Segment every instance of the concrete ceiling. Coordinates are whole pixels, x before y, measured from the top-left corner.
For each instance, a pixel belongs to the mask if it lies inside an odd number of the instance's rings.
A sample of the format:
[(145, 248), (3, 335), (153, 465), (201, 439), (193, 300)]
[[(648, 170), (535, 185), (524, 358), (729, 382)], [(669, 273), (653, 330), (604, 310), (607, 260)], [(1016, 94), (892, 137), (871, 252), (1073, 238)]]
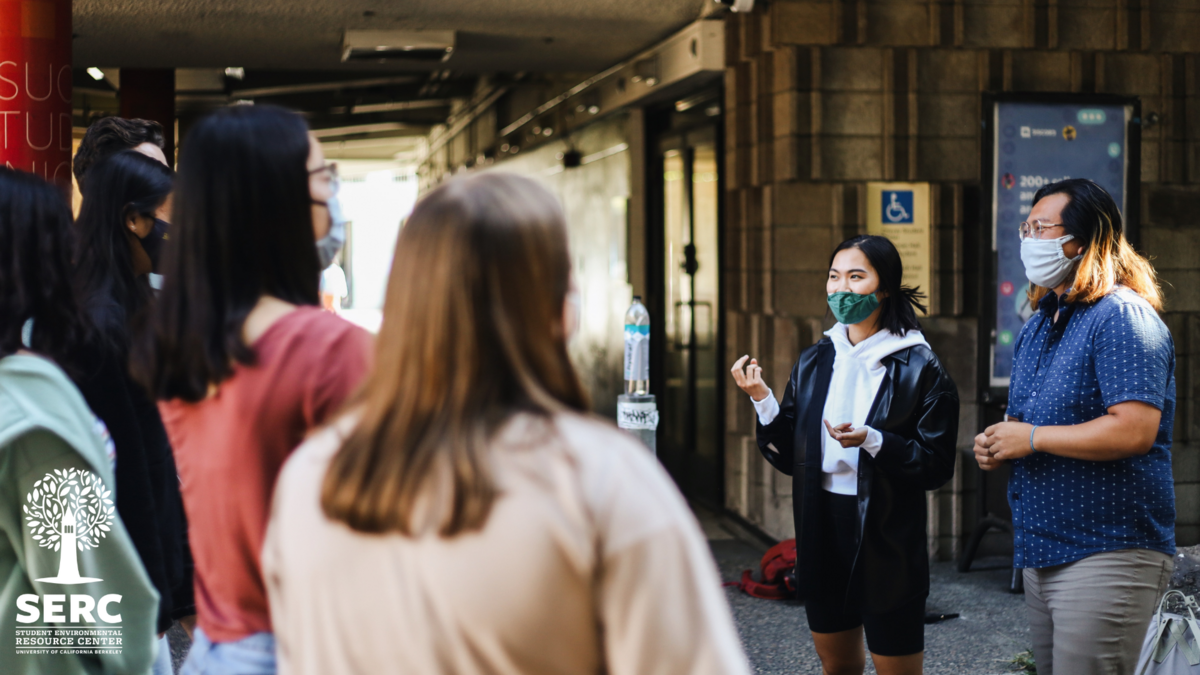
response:
[[(74, 0), (74, 61), (76, 66), (174, 68), (239, 66), (252, 69), (322, 71), (327, 70), (390, 71), (446, 69), (464, 73), (517, 72), (587, 72), (599, 70), (625, 59), (712, 10), (712, 0), (92, 0)], [(430, 65), (341, 63), (342, 36), (345, 29), (368, 30), (458, 30), (457, 49), (447, 62)]]

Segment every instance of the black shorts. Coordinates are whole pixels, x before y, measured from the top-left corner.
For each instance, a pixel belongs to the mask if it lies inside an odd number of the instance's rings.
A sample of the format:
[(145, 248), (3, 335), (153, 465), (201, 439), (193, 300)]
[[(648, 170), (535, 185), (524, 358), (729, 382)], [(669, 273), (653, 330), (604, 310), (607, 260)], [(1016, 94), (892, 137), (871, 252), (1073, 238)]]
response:
[(919, 597), (891, 611), (877, 614), (862, 612), (862, 567), (850, 578), (856, 550), (855, 535), (857, 524), (857, 496), (835, 494), (821, 489), (817, 521), (820, 526), (818, 555), (828, 556), (824, 561), (824, 578), (815, 586), (817, 590), (806, 601), (806, 612), (810, 629), (813, 633), (837, 633), (862, 626), (870, 652), (883, 656), (903, 656), (924, 652), (924, 636), (925, 597)]

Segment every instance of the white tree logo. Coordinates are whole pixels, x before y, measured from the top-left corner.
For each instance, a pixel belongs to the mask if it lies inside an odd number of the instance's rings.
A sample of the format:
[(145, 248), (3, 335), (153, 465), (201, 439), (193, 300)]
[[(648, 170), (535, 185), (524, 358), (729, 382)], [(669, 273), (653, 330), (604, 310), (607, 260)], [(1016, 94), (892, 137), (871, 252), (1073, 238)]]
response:
[(37, 579), (40, 581), (67, 585), (102, 581), (97, 578), (79, 577), (77, 551), (95, 549), (111, 529), (110, 525), (115, 519), (115, 509), (111, 498), (112, 494), (95, 474), (89, 471), (72, 468), (47, 474), (35, 483), (33, 489), (26, 497), (28, 504), (23, 507), (27, 523), (32, 537), (40, 546), (61, 552), (58, 572), (55, 577)]

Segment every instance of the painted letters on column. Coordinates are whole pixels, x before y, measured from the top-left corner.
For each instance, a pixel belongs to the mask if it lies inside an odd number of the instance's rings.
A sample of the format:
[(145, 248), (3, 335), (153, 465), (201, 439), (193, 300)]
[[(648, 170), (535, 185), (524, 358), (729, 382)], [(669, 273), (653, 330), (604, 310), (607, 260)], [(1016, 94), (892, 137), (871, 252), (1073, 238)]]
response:
[(71, 180), (72, 118), (72, 71), (71, 66), (72, 0), (0, 0), (0, 162), (9, 167), (34, 173), (68, 188)]

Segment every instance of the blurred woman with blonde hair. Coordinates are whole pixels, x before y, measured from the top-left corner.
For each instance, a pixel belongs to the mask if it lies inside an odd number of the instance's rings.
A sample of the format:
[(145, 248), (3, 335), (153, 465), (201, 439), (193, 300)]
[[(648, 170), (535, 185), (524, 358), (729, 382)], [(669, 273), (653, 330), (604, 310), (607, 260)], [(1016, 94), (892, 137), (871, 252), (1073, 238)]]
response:
[(418, 673), (747, 673), (747, 667), (706, 541), (686, 504), (651, 454), (634, 439), (586, 414), (588, 399), (566, 353), (572, 323), (570, 259), (562, 210), (553, 196), (530, 180), (501, 173), (453, 180), (419, 201), (398, 240), (373, 370), (349, 415), (305, 442), (285, 467), (276, 489), (264, 560), (281, 672), (322, 674), (396, 671)]

